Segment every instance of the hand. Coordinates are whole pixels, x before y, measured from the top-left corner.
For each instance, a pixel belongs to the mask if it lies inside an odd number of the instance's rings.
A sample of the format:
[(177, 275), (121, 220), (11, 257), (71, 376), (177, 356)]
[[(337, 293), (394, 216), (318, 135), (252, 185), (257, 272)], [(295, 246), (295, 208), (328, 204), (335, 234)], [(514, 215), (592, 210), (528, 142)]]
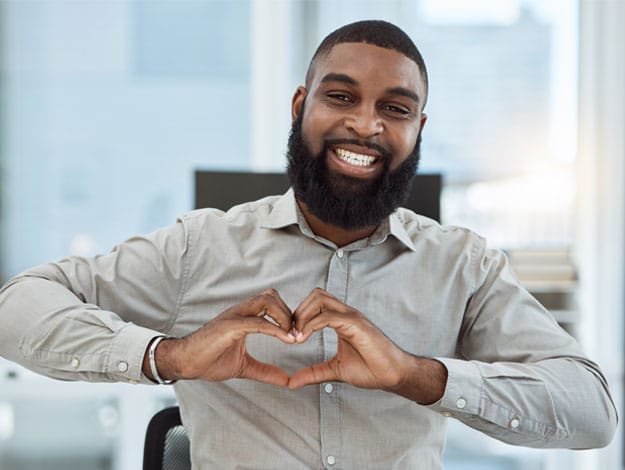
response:
[[(246, 335), (258, 333), (273, 336), (285, 343), (295, 343), (295, 337), (290, 333), (292, 326), (292, 313), (276, 291), (271, 289), (228, 309), (193, 333), (183, 338), (163, 340), (157, 347), (155, 358), (159, 374), (164, 379), (201, 379), (209, 381), (221, 381), (233, 378), (246, 378), (281, 386), (287, 386), (289, 378), (287, 373), (279, 367), (257, 361), (246, 350)], [(144, 361), (144, 373), (149, 370)]]
[(328, 361), (301, 369), (292, 376), (288, 387), (295, 388), (314, 383), (329, 381), (343, 381), (362, 388), (375, 389), (388, 389), (394, 387), (402, 380), (403, 364), (406, 360), (406, 353), (398, 347), (388, 338), (359, 311), (343, 303), (322, 289), (317, 288), (313, 290), (294, 312), (295, 329), (301, 333), (297, 338), (297, 343), (305, 342), (311, 334), (326, 327), (334, 328), (338, 336), (337, 354)]
[(416, 357), (405, 352), (386, 336), (359, 311), (345, 304), (318, 287), (298, 306), (294, 313), (294, 325), (297, 332), (296, 339), (297, 343), (303, 343), (315, 332), (327, 327), (333, 328), (338, 336), (338, 346), (336, 355), (328, 361), (300, 369), (289, 380), (289, 388), (295, 388), (327, 381), (340, 381), (362, 388), (383, 390), (395, 393), (422, 404), (428, 404), (437, 401), (443, 394), (447, 378), (447, 371), (443, 364), (434, 360)]

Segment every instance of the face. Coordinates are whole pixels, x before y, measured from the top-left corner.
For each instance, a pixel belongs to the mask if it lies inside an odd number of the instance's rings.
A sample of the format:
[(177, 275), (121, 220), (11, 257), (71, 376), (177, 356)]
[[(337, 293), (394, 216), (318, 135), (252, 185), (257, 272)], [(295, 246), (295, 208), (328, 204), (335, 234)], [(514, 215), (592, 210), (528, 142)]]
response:
[(328, 55), (315, 61), (307, 88), (300, 87), (294, 96), (293, 105), (294, 124), (289, 141), (289, 173), (298, 198), (321, 220), (345, 228), (359, 228), (377, 224), (404, 201), (418, 162), (420, 133), (426, 118), (420, 111), (425, 97), (425, 85), (417, 65), (399, 52), (362, 43), (344, 43), (334, 47)]

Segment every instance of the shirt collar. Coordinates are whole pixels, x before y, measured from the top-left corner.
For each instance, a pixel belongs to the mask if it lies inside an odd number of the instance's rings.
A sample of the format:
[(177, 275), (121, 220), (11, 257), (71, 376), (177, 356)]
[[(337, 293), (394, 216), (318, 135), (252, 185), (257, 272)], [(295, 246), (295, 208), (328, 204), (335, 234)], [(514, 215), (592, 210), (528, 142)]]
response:
[(409, 249), (414, 252), (416, 248), (412, 239), (409, 235), (404, 226), (403, 221), (397, 210), (391, 214), (388, 219), (390, 226), (390, 233)]
[[(261, 224), (262, 228), (278, 229), (297, 224), (305, 235), (314, 236), (300, 211), (296, 201), (293, 188), (290, 188), (286, 193), (279, 197), (273, 206), (272, 210)], [(379, 225), (375, 231), (369, 238), (369, 244), (374, 245), (382, 243), (386, 240), (389, 234), (393, 236), (412, 251), (416, 250), (413, 242), (405, 229), (401, 219), (396, 210)]]
[(280, 196), (274, 204), (272, 210), (261, 223), (262, 228), (279, 229), (294, 224), (298, 224), (298, 211), (293, 189), (291, 187), (287, 192)]

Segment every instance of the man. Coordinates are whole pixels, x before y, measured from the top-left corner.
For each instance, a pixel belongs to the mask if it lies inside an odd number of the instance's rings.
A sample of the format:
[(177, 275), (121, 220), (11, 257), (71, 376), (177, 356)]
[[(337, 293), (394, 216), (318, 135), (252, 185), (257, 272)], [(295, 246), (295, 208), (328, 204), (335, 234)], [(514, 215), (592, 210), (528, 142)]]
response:
[(486, 248), (484, 240), (466, 229), (443, 226), (400, 207), (417, 166), (428, 84), (422, 56), (405, 33), (387, 22), (363, 21), (342, 27), (324, 39), (311, 62), (304, 86), (297, 88), (292, 103), (293, 125), (289, 141), (288, 171), (293, 187), (288, 193), (237, 206), (226, 213), (208, 209), (185, 214), (175, 225), (119, 245), (110, 254), (89, 259), (73, 258), (32, 269), (6, 284), (0, 297), (0, 354), (42, 373), (62, 379), (169, 383), (173, 381), (191, 443), (195, 468), (440, 468), (447, 418), (453, 417), (504, 442), (537, 447), (589, 448), (607, 445), (615, 431), (616, 413), (600, 368), (583, 356), (577, 344), (516, 281), (503, 254)]

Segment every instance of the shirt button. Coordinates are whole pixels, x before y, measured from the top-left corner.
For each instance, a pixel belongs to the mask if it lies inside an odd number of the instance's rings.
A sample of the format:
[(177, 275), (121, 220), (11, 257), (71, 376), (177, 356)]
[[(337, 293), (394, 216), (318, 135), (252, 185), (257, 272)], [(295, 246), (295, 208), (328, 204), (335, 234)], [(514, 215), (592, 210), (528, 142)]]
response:
[(339, 258), (343, 258), (344, 254), (344, 253), (343, 249), (338, 249), (336, 253), (336, 254)]
[(336, 462), (336, 458), (334, 456), (330, 455), (329, 455), (326, 460), (328, 464), (329, 465), (334, 466)]
[(333, 392), (333, 385), (329, 383), (327, 384), (326, 384), (324, 388), (325, 392), (329, 394)]
[(80, 361), (77, 357), (73, 357), (71, 361), (71, 367), (75, 369), (79, 367), (80, 363)]
[(463, 409), (465, 408), (467, 403), (465, 399), (464, 398), (460, 398), (456, 401), (456, 405), (458, 409)]
[(511, 429), (515, 429), (519, 427), (520, 423), (520, 420), (516, 418), (514, 418), (510, 421), (509, 426)]
[(446, 417), (451, 417), (452, 415), (452, 413), (448, 411), (444, 411), (443, 410), (442, 415)]
[(122, 361), (118, 363), (118, 368), (119, 372), (126, 372), (128, 369), (128, 363), (123, 361)]

